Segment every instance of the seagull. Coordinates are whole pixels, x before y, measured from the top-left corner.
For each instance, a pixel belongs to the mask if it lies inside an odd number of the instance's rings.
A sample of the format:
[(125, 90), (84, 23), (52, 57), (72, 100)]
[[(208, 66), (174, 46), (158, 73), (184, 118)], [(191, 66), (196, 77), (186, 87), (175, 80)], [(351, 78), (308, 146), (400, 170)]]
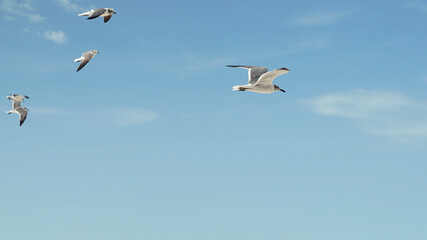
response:
[(272, 82), (275, 78), (281, 75), (285, 74), (290, 71), (286, 68), (280, 68), (273, 71), (268, 72), (268, 69), (264, 67), (253, 66), (235, 65), (226, 65), (227, 67), (242, 68), (248, 70), (249, 80), (247, 85), (237, 85), (233, 87), (233, 91), (249, 91), (267, 94), (270, 94), (276, 91), (286, 92), (284, 89), (280, 89), (278, 85), (273, 85)]
[(29, 97), (25, 95), (13, 94), (9, 94), (9, 96), (5, 97), (8, 99), (12, 101), (20, 102), (24, 102), (24, 98), (29, 99)]
[(14, 113), (15, 113), (19, 115), (20, 117), (20, 126), (22, 125), (27, 117), (27, 113), (29, 110), (29, 109), (21, 107), (21, 102), (19, 101), (13, 101), (12, 99), (12, 105), (13, 109), (5, 113), (9, 114)]
[(99, 53), (97, 50), (92, 50), (84, 52), (80, 58), (74, 59), (74, 62), (78, 62), (82, 61), (82, 62), (79, 66), (77, 70), (77, 72), (81, 70), (95, 55)]
[(104, 23), (108, 22), (111, 18), (113, 14), (117, 14), (115, 13), (113, 8), (101, 8), (99, 9), (92, 9), (91, 11), (79, 14), (77, 15), (80, 16), (90, 16), (86, 19), (92, 19), (96, 18), (100, 16), (104, 17)]

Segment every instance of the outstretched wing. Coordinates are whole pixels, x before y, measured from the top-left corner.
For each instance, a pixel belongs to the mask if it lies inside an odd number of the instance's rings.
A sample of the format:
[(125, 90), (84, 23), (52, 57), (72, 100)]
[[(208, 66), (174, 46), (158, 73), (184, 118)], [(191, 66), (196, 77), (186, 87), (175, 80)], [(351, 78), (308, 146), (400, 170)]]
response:
[(21, 106), (20, 102), (16, 101), (12, 101), (12, 106), (14, 110), (22, 108), (21, 107)]
[(19, 113), (20, 117), (20, 126), (23, 124), (27, 117), (27, 111), (24, 109), (21, 108), (16, 111)]
[(8, 94), (13, 97), (22, 99), (25, 98), (29, 99), (29, 97), (25, 95), (15, 94)]
[(113, 16), (111, 15), (107, 15), (109, 16), (104, 16), (104, 23), (108, 22), (111, 18)]
[(90, 60), (85, 58), (81, 63), (78, 68), (76, 72), (80, 71), (89, 61)]
[(248, 70), (248, 74), (249, 78), (248, 83), (252, 85), (256, 83), (260, 77), (262, 75), (268, 71), (268, 69), (263, 67), (254, 66), (236, 65), (227, 65), (227, 67), (241, 68), (246, 69)]
[(268, 85), (272, 84), (272, 81), (277, 77), (281, 75), (285, 74), (290, 71), (286, 68), (280, 68), (273, 71), (266, 73), (263, 74), (256, 83), (255, 85)]
[(88, 19), (93, 19), (98, 17), (104, 13), (105, 13), (106, 9), (104, 8), (99, 8), (101, 9), (97, 9), (93, 10), (93, 12)]

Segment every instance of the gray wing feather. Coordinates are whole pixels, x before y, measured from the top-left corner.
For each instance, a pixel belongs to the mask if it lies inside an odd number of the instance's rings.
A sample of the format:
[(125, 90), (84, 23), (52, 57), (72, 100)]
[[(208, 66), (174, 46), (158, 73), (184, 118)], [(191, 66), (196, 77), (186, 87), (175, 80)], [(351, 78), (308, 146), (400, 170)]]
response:
[(20, 126), (23, 124), (27, 117), (27, 111), (21, 108), (16, 111), (19, 113), (20, 117)]
[(272, 81), (277, 77), (281, 75), (285, 74), (290, 71), (289, 70), (285, 68), (280, 68), (273, 71), (266, 73), (263, 74), (256, 83), (255, 85), (264, 85), (264, 84), (268, 85), (272, 84)]
[(268, 71), (268, 69), (264, 67), (253, 66), (237, 65), (227, 65), (227, 67), (231, 67), (247, 69), (249, 78), (248, 83), (252, 85), (256, 83), (260, 77), (262, 75)]
[(88, 59), (89, 60), (93, 58), (94, 54), (92, 51), (91, 49), (91, 51), (87, 51), (83, 53), (82, 57), (85, 59)]
[(20, 102), (14, 101), (12, 101), (12, 106), (14, 110), (20, 109), (21, 107), (21, 106)]
[(8, 94), (14, 97), (19, 97), (20, 96), (24, 98), (24, 97), (28, 99), (29, 99), (29, 97), (25, 95), (15, 94)]
[(113, 16), (111, 15), (107, 16), (105, 16), (104, 19), (104, 23), (108, 22), (111, 18)]
[(101, 9), (97, 9), (93, 10), (93, 12), (88, 19), (93, 19), (98, 17), (104, 13), (105, 13), (106, 9), (102, 8)]
[(90, 59), (85, 58), (81, 63), (78, 68), (76, 72), (80, 71), (89, 61)]

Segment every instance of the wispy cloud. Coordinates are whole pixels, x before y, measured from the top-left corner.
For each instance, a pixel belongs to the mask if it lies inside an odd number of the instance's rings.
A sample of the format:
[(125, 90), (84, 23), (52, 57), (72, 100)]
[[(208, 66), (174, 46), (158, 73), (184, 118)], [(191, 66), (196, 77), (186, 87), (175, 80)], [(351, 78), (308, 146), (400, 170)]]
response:
[(59, 31), (47, 30), (42, 33), (31, 30), (29, 28), (25, 28), (24, 31), (28, 33), (33, 34), (35, 35), (51, 41), (58, 44), (63, 44), (67, 42), (67, 38), (66, 34), (62, 31)]
[(378, 115), (382, 115), (386, 113), (391, 112), (406, 106), (411, 105), (411, 101), (399, 93), (398, 92), (376, 91), (370, 91), (362, 89), (358, 89), (349, 92), (326, 94), (306, 101), (313, 112), (325, 115), (359, 119), (365, 119), (375, 117)]
[(372, 134), (389, 137), (395, 140), (402, 141), (408, 141), (420, 138), (427, 138), (427, 100), (414, 100), (398, 92), (386, 91), (373, 91), (361, 89), (346, 92), (325, 94), (311, 99), (302, 100), (312, 112), (323, 115), (347, 118), (352, 119), (365, 131)]
[[(218, 56), (221, 54), (214, 54), (210, 53), (202, 54), (197, 54), (191, 51), (187, 51), (176, 55), (164, 56), (148, 56), (151, 60), (148, 62), (140, 58), (132, 62), (133, 66), (140, 67), (142, 63), (145, 65), (150, 64), (153, 68), (160, 72), (172, 74), (178, 78), (187, 78), (191, 76), (195, 76), (202, 75), (219, 67), (222, 67), (231, 62), (235, 61), (235, 58), (229, 58), (226, 53), (225, 56)], [(171, 62), (175, 63), (165, 68), (164, 68), (164, 62)]]
[(48, 107), (32, 107), (31, 111), (35, 114), (46, 115), (66, 115), (71, 113), (64, 110), (64, 109)]
[(80, 6), (75, 3), (73, 3), (69, 0), (56, 0), (56, 2), (63, 6), (65, 10), (72, 12), (88, 11), (87, 10), (87, 9)]
[(302, 26), (306, 26), (310, 27), (315, 26), (329, 25), (334, 23), (352, 14), (354, 12), (352, 11), (325, 11), (323, 12), (318, 12), (306, 14), (295, 17), (288, 22), (289, 25)]
[(3, 15), (3, 19), (7, 21), (14, 21), (17, 19), (15, 17), (7, 16), (5, 15), (4, 17)]
[(411, 8), (420, 9), (424, 11), (427, 11), (427, 4), (423, 3), (411, 3), (407, 4), (403, 7), (407, 8)]
[(28, 21), (33, 22), (39, 22), (45, 19), (40, 14), (33, 13), (35, 9), (30, 5), (31, 1), (29, 0), (24, 1), (10, 0), (0, 0), (0, 10), (10, 15), (5, 18), (4, 16), (4, 20), (9, 20), (13, 18), (20, 17), (27, 18)]
[(91, 126), (95, 124), (97, 126), (110, 126), (123, 127), (139, 125), (154, 121), (160, 117), (158, 113), (148, 110), (140, 108), (117, 108), (113, 107), (92, 111), (87, 111), (63, 109), (52, 107), (32, 107), (31, 112), (36, 115), (41, 116), (49, 116), (49, 119), (56, 119), (59, 121), (72, 124), (79, 124)]
[(107, 119), (111, 124), (119, 126), (127, 126), (138, 125), (150, 122), (155, 120), (159, 118), (159, 116), (157, 113), (143, 109), (115, 109), (113, 110), (112, 110), (101, 112), (102, 115), (106, 115), (108, 117)]
[(43, 35), (44, 38), (52, 41), (58, 44), (62, 44), (66, 42), (67, 40), (67, 38), (64, 32), (60, 31), (58, 31), (48, 30), (44, 32)]

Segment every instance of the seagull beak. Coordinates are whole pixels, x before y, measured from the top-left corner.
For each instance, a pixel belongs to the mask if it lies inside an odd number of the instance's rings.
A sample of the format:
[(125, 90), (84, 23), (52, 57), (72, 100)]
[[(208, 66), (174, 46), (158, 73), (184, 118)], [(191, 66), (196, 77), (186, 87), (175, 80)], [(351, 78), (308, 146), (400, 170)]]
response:
[(118, 13), (114, 12), (112, 13), (116, 14)]
[(286, 91), (282, 89), (278, 89), (281, 91), (285, 93), (286, 93)]

